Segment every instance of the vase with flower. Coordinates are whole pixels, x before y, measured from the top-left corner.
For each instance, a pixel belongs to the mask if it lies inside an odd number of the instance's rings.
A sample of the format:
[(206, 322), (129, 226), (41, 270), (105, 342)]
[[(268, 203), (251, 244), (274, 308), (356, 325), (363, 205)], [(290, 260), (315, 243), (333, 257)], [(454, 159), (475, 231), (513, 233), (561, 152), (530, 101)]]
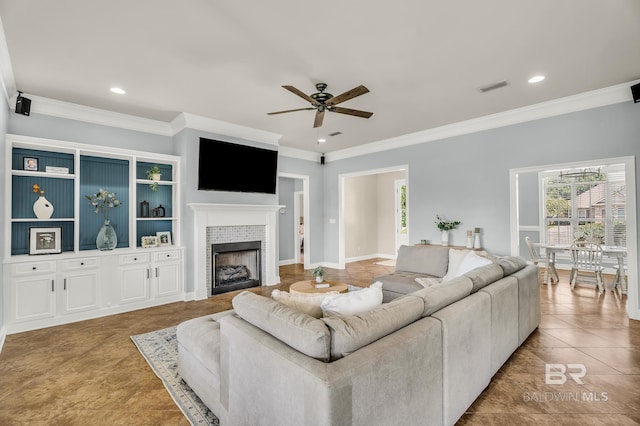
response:
[(100, 188), (98, 192), (94, 194), (86, 195), (90, 205), (94, 208), (96, 214), (102, 213), (104, 217), (104, 222), (96, 238), (96, 245), (99, 250), (113, 250), (117, 245), (117, 235), (115, 230), (110, 223), (109, 217), (109, 213), (112, 208), (120, 207), (121, 203), (116, 197), (116, 193)]
[(442, 235), (442, 246), (448, 246), (449, 238), (449, 231), (456, 229), (461, 222), (456, 220), (448, 220), (443, 218), (436, 214), (436, 220), (435, 222)]
[(38, 199), (34, 202), (33, 207), (34, 213), (38, 219), (50, 219), (54, 211), (54, 208), (50, 201), (47, 200), (44, 196), (45, 190), (37, 184), (34, 184), (32, 188), (33, 192), (39, 194)]

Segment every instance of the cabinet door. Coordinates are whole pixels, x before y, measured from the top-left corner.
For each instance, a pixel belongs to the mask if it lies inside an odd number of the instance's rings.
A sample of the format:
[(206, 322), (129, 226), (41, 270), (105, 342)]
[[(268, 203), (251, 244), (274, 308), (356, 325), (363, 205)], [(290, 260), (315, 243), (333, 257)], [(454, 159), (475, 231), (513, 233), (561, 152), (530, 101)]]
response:
[(55, 314), (55, 274), (48, 274), (32, 277), (18, 278), (13, 280), (12, 284), (13, 296), (11, 302), (13, 305), (11, 310), (14, 321), (28, 321), (45, 318), (53, 317)]
[(178, 294), (181, 288), (180, 277), (180, 263), (169, 263), (167, 264), (161, 264), (156, 267), (157, 297), (161, 297)]
[(121, 269), (120, 278), (120, 303), (126, 303), (148, 300), (150, 298), (149, 289), (149, 277), (150, 269), (148, 263), (147, 265), (135, 267), (129, 267)]
[(65, 276), (63, 284), (62, 301), (62, 305), (63, 313), (70, 313), (96, 309), (99, 307), (99, 275), (97, 270), (92, 271), (86, 271), (70, 273)]

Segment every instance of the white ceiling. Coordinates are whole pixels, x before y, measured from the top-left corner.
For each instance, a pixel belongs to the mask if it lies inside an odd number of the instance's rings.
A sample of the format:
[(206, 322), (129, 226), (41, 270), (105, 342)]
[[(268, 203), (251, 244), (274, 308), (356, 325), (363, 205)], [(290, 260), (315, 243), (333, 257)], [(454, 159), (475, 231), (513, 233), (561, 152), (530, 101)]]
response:
[[(330, 152), (640, 79), (640, 0), (511, 0), (403, 1), (327, 0), (313, 2), (301, 0), (241, 1), (183, 0), (38, 1), (34, 0), (0, 0), (0, 10), (17, 89), (28, 94), (169, 122), (181, 111), (283, 135), (279, 145), (319, 152)], [(363, 83), (371, 92), (343, 103), (343, 107), (375, 112), (369, 120), (328, 112), (320, 130), (313, 129), (313, 110), (270, 116), (266, 112), (306, 107), (307, 102), (280, 87), (291, 84), (309, 95), (317, 82), (326, 82), (334, 96)], [(507, 79), (509, 86), (482, 94), (477, 88)], [(344, 133), (319, 146), (316, 138), (337, 131)], [(544, 74), (547, 79), (535, 85), (527, 83), (529, 76)], [(115, 85), (128, 91), (126, 95), (115, 95), (108, 90)]]

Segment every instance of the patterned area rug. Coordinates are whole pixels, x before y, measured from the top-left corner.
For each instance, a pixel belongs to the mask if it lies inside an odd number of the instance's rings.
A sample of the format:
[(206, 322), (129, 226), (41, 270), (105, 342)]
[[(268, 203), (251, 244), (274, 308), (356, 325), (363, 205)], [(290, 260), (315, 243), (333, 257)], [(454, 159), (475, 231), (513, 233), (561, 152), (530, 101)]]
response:
[(176, 326), (165, 329), (130, 337), (157, 376), (161, 379), (167, 390), (187, 419), (193, 425), (220, 425), (219, 420), (197, 396), (178, 374), (178, 369), (177, 365), (178, 353), (176, 334)]

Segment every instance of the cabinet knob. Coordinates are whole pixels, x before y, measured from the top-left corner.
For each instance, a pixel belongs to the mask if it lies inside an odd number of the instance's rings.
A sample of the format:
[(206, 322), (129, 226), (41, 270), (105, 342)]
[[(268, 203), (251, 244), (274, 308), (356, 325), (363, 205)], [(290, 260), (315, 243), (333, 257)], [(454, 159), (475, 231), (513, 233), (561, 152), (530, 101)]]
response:
[(134, 257), (134, 261), (137, 261), (138, 260), (137, 257)]
[(36, 270), (37, 268), (38, 267), (34, 266), (33, 265), (32, 270)]
[(80, 265), (83, 266), (84, 266), (84, 262), (81, 262)]
[(167, 254), (166, 257), (170, 257), (170, 254)]

